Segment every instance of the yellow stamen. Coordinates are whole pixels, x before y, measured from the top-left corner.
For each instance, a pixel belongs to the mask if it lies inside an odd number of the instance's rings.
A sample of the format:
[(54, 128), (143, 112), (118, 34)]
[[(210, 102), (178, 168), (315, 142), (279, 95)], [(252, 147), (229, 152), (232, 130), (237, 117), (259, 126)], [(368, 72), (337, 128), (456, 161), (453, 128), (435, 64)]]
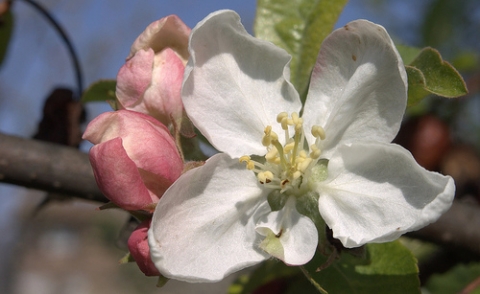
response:
[(278, 152), (278, 150), (273, 146), (267, 153), (265, 156), (266, 160), (269, 162), (274, 162), (278, 157), (277, 158)]
[(286, 118), (288, 118), (288, 113), (286, 112), (282, 112), (278, 114), (277, 117), (277, 122), (280, 123)]
[(321, 154), (321, 150), (314, 144), (313, 144), (310, 146), (311, 152), (309, 156), (313, 159), (317, 159), (319, 158)]
[(258, 173), (257, 177), (260, 183), (262, 184), (266, 183), (270, 183), (274, 177), (272, 172), (271, 172), (267, 170), (267, 171), (262, 172)]
[[(303, 193), (302, 187), (306, 182), (303, 178), (316, 163), (321, 153), (319, 141), (325, 139), (325, 132), (323, 128), (317, 125), (312, 127), (311, 132), (316, 139), (314, 144), (310, 146), (310, 151), (304, 150), (305, 136), (303, 128), (303, 119), (295, 112), (290, 114), (283, 112), (276, 117), (277, 122), (280, 123), (284, 132), (285, 140), (280, 143), (277, 134), (270, 125), (265, 127), (262, 139), (262, 143), (267, 149), (265, 156), (265, 163), (261, 163), (251, 159), (251, 157), (247, 155), (240, 157), (239, 161), (246, 164), (246, 168), (253, 171), (261, 184), (265, 184), (265, 188), (280, 189), (280, 193)], [(290, 131), (294, 131), (294, 135), (290, 136)]]
[(299, 162), (297, 169), (303, 173), (304, 173), (310, 164), (313, 160), (312, 158), (305, 158), (300, 164)]
[(292, 142), (289, 143), (284, 146), (284, 148), (283, 148), (285, 153), (289, 153), (290, 151), (294, 149), (295, 144), (296, 143), (292, 141)]
[(311, 132), (314, 137), (319, 138), (322, 140), (326, 139), (325, 138), (325, 131), (321, 126), (315, 125), (313, 126), (312, 127)]
[(247, 155), (243, 155), (245, 156), (241, 156), (239, 159), (240, 164), (241, 163), (243, 162), (247, 162), (251, 160), (251, 157)]

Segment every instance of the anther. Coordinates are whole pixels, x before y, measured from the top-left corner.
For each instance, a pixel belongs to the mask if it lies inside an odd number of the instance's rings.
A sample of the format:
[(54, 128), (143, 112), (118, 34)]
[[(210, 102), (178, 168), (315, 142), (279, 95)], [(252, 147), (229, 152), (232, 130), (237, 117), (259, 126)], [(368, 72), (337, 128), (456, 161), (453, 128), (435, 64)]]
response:
[(296, 170), (293, 174), (293, 178), (294, 180), (299, 178), (302, 174), (302, 172), (301, 172), (297, 170), (297, 172)]
[(296, 143), (292, 141), (292, 142), (289, 143), (284, 146), (284, 151), (285, 153), (289, 153), (290, 151), (294, 149), (295, 144)]
[(245, 156), (241, 156), (239, 159), (240, 164), (241, 163), (243, 162), (247, 162), (251, 160), (251, 157), (247, 155), (243, 155)]
[(249, 170), (253, 170), (255, 167), (255, 163), (252, 161), (250, 156), (246, 155), (239, 157), (239, 161), (240, 163), (245, 162), (246, 164), (246, 168)]
[(262, 145), (267, 147), (271, 145), (271, 138), (270, 136), (264, 135), (262, 139)]
[(272, 141), (276, 141), (278, 140), (278, 136), (273, 130), (272, 132), (272, 128), (269, 124), (266, 128), (265, 126), (264, 132), (265, 134), (262, 139), (262, 145), (267, 147), (271, 145), (272, 143)]
[(278, 141), (278, 135), (273, 131), (271, 131), (270, 135), (272, 142), (277, 141)]
[(307, 156), (307, 154), (305, 150), (302, 150), (300, 151), (298, 156), (302, 158), (306, 158)]
[(296, 125), (297, 123), (298, 125), (299, 119), (298, 113), (294, 112), (291, 114), (291, 115), (293, 123), (294, 124)]
[(277, 121), (278, 123), (282, 123), (282, 121), (286, 118), (288, 118), (288, 113), (286, 112), (282, 112), (278, 114), (277, 117)]
[(304, 173), (310, 164), (313, 160), (312, 158), (306, 158), (305, 160), (300, 163), (299, 164), (297, 168), (298, 168), (298, 170), (302, 172), (303, 173)]
[(276, 148), (276, 147), (272, 146), (274, 147), (270, 149), (265, 156), (266, 160), (270, 162), (272, 162), (276, 160), (278, 152)]
[(296, 133), (300, 133), (302, 131), (303, 125), (303, 120), (298, 120), (296, 124), (295, 125), (295, 131)]
[(261, 184), (270, 183), (274, 177), (272, 172), (268, 171), (266, 171), (258, 173), (257, 177), (259, 181)]
[(315, 125), (313, 126), (312, 127), (311, 132), (314, 137), (319, 138), (322, 140), (326, 139), (325, 138), (325, 131), (321, 126)]

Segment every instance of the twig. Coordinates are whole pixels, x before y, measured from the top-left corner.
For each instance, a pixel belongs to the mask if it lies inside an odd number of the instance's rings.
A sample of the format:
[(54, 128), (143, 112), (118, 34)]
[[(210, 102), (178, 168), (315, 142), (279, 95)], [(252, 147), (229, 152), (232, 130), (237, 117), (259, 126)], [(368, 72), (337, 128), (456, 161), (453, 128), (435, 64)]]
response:
[(88, 155), (77, 150), (77, 149), (39, 141), (36, 140), (26, 139), (0, 133), (0, 182), (4, 182), (54, 193), (77, 197), (88, 200), (103, 202), (107, 202), (107, 200), (98, 188), (89, 162)]
[(76, 76), (77, 89), (75, 97), (78, 102), (82, 94), (83, 90), (83, 83), (82, 72), (78, 56), (70, 39), (65, 31), (58, 21), (57, 21), (49, 11), (40, 4), (33, 0), (22, 0), (26, 3), (30, 4), (34, 8), (41, 14), (42, 14), (58, 33), (61, 39), (67, 48), (69, 54), (72, 60), (74, 66), (75, 78)]
[(319, 292), (323, 294), (327, 294), (329, 293), (315, 281), (306, 269), (302, 266), (299, 267), (302, 272), (306, 277)]
[(480, 277), (478, 277), (464, 288), (459, 294), (468, 294), (472, 293), (472, 292), (480, 287)]
[(436, 243), (445, 245), (465, 248), (476, 254), (480, 255), (480, 207), (476, 205), (467, 204), (456, 201), (454, 201), (452, 207), (436, 222), (418, 231), (410, 233), (409, 236), (422, 239)]

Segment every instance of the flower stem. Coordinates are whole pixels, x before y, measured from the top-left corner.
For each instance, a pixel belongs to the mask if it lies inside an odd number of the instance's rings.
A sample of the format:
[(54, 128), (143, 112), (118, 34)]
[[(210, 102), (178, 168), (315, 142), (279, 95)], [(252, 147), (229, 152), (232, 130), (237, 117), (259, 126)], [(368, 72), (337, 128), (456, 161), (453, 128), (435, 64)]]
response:
[(312, 277), (306, 269), (302, 266), (299, 267), (302, 272), (306, 277), (318, 291), (319, 292), (323, 294), (328, 294), (328, 292), (319, 285)]

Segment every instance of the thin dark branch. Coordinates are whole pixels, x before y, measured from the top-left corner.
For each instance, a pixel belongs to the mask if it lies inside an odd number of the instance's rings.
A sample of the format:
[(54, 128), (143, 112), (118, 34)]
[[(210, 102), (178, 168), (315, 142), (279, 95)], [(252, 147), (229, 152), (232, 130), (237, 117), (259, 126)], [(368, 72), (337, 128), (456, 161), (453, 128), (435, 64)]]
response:
[(435, 243), (449, 246), (465, 248), (476, 254), (480, 255), (480, 207), (477, 205), (473, 205), (460, 202), (454, 200), (452, 207), (436, 222), (418, 231), (409, 234), (410, 236), (434, 242)]
[(29, 4), (33, 7), (40, 13), (43, 15), (59, 34), (61, 38), (68, 50), (70, 56), (72, 60), (74, 67), (75, 74), (77, 86), (76, 99), (79, 100), (82, 94), (83, 90), (83, 83), (82, 72), (78, 57), (74, 47), (67, 34), (60, 24), (55, 19), (50, 13), (50, 12), (41, 5), (35, 1), (31, 0), (22, 0)]
[(74, 148), (28, 139), (21, 138), (0, 133), (0, 181), (30, 188), (38, 189), (57, 194), (63, 194), (89, 200), (103, 202), (107, 202), (107, 200), (98, 188), (89, 162), (88, 155)]

